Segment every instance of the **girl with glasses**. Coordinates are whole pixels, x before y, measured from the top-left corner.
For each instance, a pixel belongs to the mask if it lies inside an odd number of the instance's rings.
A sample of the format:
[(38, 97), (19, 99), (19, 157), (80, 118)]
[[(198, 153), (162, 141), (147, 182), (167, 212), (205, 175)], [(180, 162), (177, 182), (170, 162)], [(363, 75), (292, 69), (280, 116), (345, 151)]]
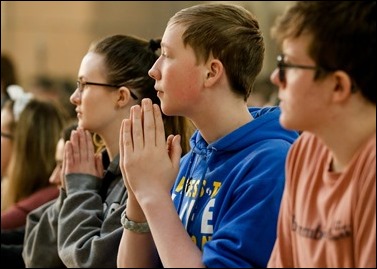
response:
[[(130, 107), (141, 103), (142, 98), (149, 98), (158, 103), (157, 93), (154, 87), (154, 81), (148, 75), (148, 71), (158, 57), (156, 51), (159, 47), (159, 42), (149, 42), (136, 37), (121, 35), (112, 35), (92, 44), (82, 60), (78, 73), (78, 87), (69, 100), (76, 106), (78, 129), (72, 132), (70, 141), (66, 142), (62, 169), (65, 176), (58, 200), (47, 209), (40, 209), (30, 214), (26, 228), (25, 243), (23, 255), (27, 267), (116, 267), (117, 250), (122, 234), (122, 227), (120, 223), (121, 214), (125, 208), (127, 197), (127, 191), (123, 183), (122, 176), (119, 166), (119, 133), (122, 120), (130, 115)], [(183, 118), (163, 117), (170, 129), (168, 132), (178, 133), (186, 137), (186, 122)], [(90, 133), (94, 133), (104, 147), (100, 154), (95, 152)], [(181, 146), (186, 147), (187, 140)]]

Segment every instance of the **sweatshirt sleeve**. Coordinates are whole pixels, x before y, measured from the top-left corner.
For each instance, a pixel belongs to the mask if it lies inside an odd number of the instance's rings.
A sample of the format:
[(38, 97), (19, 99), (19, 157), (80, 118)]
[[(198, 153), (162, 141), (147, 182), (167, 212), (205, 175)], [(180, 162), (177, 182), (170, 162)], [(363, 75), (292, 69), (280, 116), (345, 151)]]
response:
[(48, 186), (37, 191), (28, 197), (24, 199), (17, 203), (1, 214), (1, 229), (12, 229), (25, 226), (27, 214), (33, 210), (52, 200), (57, 198), (59, 192), (56, 186)]
[(65, 191), (61, 188), (59, 197), (55, 200), (48, 203), (40, 207), (33, 211), (28, 215), (25, 229), (24, 246), (22, 255), (27, 268), (32, 267), (40, 268), (47, 267), (65, 267), (58, 255), (57, 248), (57, 231), (58, 215), (66, 195)]
[(59, 216), (58, 245), (59, 254), (64, 263), (67, 267), (82, 268), (100, 267), (104, 268), (111, 267), (116, 267), (116, 263), (118, 248), (123, 230), (120, 221), (121, 212), (125, 209), (125, 204), (119, 207), (107, 217), (104, 216), (104, 208), (102, 198), (98, 193), (101, 182), (99, 179), (93, 176), (81, 174), (72, 174), (66, 176), (67, 192), (67, 197), (62, 208)]

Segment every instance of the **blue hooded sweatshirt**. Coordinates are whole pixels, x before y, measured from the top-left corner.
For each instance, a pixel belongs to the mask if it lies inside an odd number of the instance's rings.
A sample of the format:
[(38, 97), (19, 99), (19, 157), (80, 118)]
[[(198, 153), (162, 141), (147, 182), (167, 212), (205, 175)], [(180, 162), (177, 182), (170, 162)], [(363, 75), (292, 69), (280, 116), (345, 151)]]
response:
[(208, 145), (199, 132), (195, 132), (190, 141), (191, 151), (181, 159), (180, 171), (172, 191), (172, 198), (182, 222), (190, 236), (203, 253), (202, 261), (207, 267), (216, 268), (222, 267), (235, 268), (266, 267), (276, 238), (277, 221), (284, 185), (286, 155), (291, 145), (298, 136), (297, 132), (284, 130), (279, 123), (280, 108), (276, 107), (248, 109), (255, 119), (213, 143)]

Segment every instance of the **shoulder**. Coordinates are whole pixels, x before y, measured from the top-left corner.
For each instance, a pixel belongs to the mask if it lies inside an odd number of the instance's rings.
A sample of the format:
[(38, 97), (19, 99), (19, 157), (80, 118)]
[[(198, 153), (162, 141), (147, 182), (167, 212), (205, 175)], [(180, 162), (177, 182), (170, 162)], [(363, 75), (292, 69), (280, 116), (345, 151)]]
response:
[(360, 178), (365, 180), (374, 181), (375, 185), (376, 171), (376, 133), (374, 133), (372, 137), (367, 140), (356, 155), (353, 162), (350, 167), (351, 173), (361, 172)]
[(59, 193), (58, 187), (54, 186), (49, 186), (39, 190), (23, 200), (18, 203), (19, 206), (25, 209), (29, 212), (38, 207), (58, 197)]
[(374, 133), (364, 144), (364, 145), (361, 149), (361, 156), (366, 155), (365, 158), (372, 159), (376, 160), (376, 133)]
[(319, 138), (312, 134), (308, 132), (303, 132), (293, 144), (291, 148), (291, 152), (295, 152), (297, 154), (311, 154), (314, 152), (325, 150), (326, 148), (322, 141)]

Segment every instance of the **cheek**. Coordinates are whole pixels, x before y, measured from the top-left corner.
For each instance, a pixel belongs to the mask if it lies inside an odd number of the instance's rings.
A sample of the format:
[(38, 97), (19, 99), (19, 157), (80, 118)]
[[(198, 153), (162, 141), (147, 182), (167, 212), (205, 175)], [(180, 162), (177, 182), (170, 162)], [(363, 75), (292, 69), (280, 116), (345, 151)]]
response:
[(286, 89), (283, 95), (283, 99), (280, 105), (282, 112), (280, 119), (281, 124), (286, 128), (290, 129), (305, 130), (310, 130), (318, 121), (323, 113), (324, 109), (321, 95), (318, 88), (303, 87), (298, 87)]
[[(171, 78), (175, 80), (172, 84), (172, 91), (176, 97), (184, 102), (195, 99), (198, 93), (201, 86), (200, 74), (197, 68), (190, 65), (191, 66), (182, 66), (182, 72), (175, 75)], [(188, 73), (187, 70), (191, 70)]]
[(118, 119), (120, 114), (124, 115), (123, 110), (118, 109), (116, 105), (110, 98), (103, 97), (101, 101), (96, 100), (96, 102), (91, 102), (85, 109), (85, 114), (80, 122), (80, 126), (89, 131), (101, 134), (108, 128), (109, 124), (112, 123)]
[(79, 123), (80, 127), (84, 128), (85, 129), (91, 130), (93, 125), (95, 125), (101, 115), (105, 113), (103, 106), (103, 100), (102, 102), (100, 98), (95, 98), (97, 97), (92, 95), (94, 94), (89, 95), (83, 96), (81, 103), (80, 110), (82, 114), (81, 115)]

